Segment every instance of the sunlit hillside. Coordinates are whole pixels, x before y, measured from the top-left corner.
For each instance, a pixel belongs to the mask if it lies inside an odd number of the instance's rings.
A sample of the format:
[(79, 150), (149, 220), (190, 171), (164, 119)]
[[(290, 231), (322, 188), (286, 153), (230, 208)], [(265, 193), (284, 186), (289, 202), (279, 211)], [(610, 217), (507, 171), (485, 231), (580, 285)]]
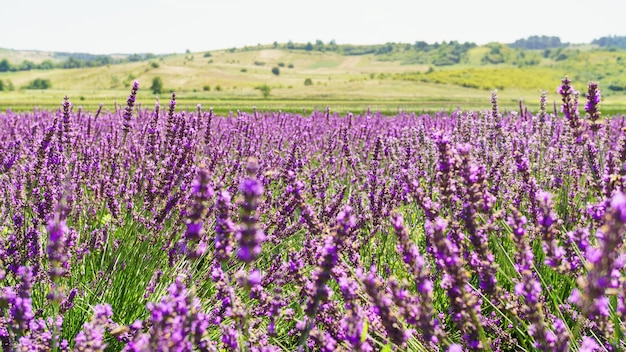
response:
[[(288, 107), (313, 106), (317, 100), (335, 102), (339, 105), (376, 105), (421, 107), (425, 108), (484, 105), (492, 89), (498, 89), (503, 106), (516, 106), (519, 99), (534, 105), (539, 100), (539, 89), (548, 90), (550, 100), (558, 99), (555, 90), (563, 76), (568, 75), (579, 90), (590, 80), (599, 81), (606, 107), (626, 105), (626, 72), (623, 67), (626, 57), (626, 51), (587, 46), (535, 50), (513, 49), (503, 44), (493, 43), (483, 46), (474, 46), (453, 42), (432, 48), (416, 49), (416, 45), (347, 46), (334, 50), (328, 46), (307, 48), (276, 46), (263, 46), (159, 56), (152, 55), (133, 62), (112, 60), (109, 64), (93, 67), (16, 70), (0, 73), (0, 78), (5, 88), (0, 94), (0, 107), (55, 106), (66, 93), (89, 105), (124, 100), (133, 81), (138, 80), (141, 84), (139, 100), (153, 101), (155, 97), (167, 97), (171, 91), (177, 92), (181, 99), (215, 105), (244, 100), (254, 104), (275, 106), (280, 102)], [(0, 60), (6, 59), (15, 67), (26, 60), (43, 63), (50, 56), (59, 62), (59, 57), (49, 53), (32, 51), (22, 52), (2, 49), (0, 53)], [(32, 82), (37, 79), (48, 82), (45, 90)], [(151, 89), (156, 78), (162, 82), (161, 89)]]

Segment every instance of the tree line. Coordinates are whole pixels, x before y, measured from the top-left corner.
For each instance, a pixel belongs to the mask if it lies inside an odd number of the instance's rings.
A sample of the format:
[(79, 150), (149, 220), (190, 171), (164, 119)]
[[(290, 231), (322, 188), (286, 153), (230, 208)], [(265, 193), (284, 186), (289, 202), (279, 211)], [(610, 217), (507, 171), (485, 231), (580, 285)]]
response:
[(24, 60), (20, 63), (16, 64), (9, 62), (7, 58), (0, 60), (0, 72), (10, 72), (36, 70), (49, 70), (57, 68), (69, 69), (89, 67), (99, 67), (114, 64), (118, 64), (128, 62), (134, 62), (147, 60), (156, 58), (157, 56), (153, 54), (135, 54), (129, 55), (124, 58), (120, 59), (107, 55), (76, 54), (54, 53), (58, 57), (67, 57), (61, 61), (55, 61), (48, 59), (38, 63), (33, 62), (29, 60)]
[(622, 49), (626, 49), (626, 36), (607, 36), (592, 40), (592, 44), (596, 44), (602, 47), (614, 47)]

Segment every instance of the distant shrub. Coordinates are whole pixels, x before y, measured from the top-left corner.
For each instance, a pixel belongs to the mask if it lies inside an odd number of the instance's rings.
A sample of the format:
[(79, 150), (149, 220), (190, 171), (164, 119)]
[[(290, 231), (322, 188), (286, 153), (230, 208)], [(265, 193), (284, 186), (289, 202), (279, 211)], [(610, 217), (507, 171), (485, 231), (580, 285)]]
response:
[(312, 79), (310, 78), (306, 78), (304, 82), (305, 87), (306, 86), (309, 86), (313, 84)]
[(205, 85), (204, 87), (203, 85), (203, 91), (210, 91), (211, 89), (209, 85)]
[(243, 73), (247, 72), (247, 69), (246, 68), (242, 68), (241, 71), (241, 72), (245, 72)]
[(285, 67), (285, 64), (281, 62), (277, 64), (279, 65), (277, 66), (281, 67)]
[(163, 88), (163, 84), (162, 79), (158, 76), (153, 78), (152, 83), (151, 89), (154, 94), (158, 94), (162, 93)]
[(265, 84), (254, 88), (260, 90), (264, 98), (266, 99), (270, 96), (271, 92), (271, 87)]
[(213, 59), (209, 59), (211, 60), (208, 60), (208, 64), (212, 64), (214, 62)]
[(213, 55), (209, 52), (205, 52), (207, 53), (204, 53), (203, 57), (206, 58), (210, 57)]
[(150, 64), (151, 67), (156, 69), (157, 68), (161, 67), (160, 66), (158, 62), (154, 61), (153, 60)]
[(25, 87), (27, 89), (48, 89), (52, 87), (51, 81), (48, 79), (44, 79), (38, 78), (28, 83)]
[[(497, 53), (498, 54), (487, 54), (482, 58), (482, 62), (485, 63), (497, 64), (504, 63), (505, 61), (505, 59), (501, 54)], [(454, 63), (449, 63), (452, 64)]]
[(4, 81), (0, 80), (0, 91), (4, 91), (5, 90), (5, 86)]
[(4, 59), (0, 60), (0, 72), (6, 72), (10, 71), (11, 67), (11, 66), (7, 59)]
[(294, 67), (294, 65), (293, 64), (289, 64), (288, 67), (289, 69), (293, 69)]
[(265, 65), (265, 62), (258, 61), (254, 61), (254, 65), (261, 66)]
[(218, 92), (222, 90), (221, 86), (220, 85), (216, 85), (218, 86), (215, 86), (215, 91), (219, 91)]
[(560, 53), (555, 59), (555, 61), (562, 61), (567, 59), (568, 57), (568, 55), (564, 53)]
[(555, 36), (544, 36), (546, 35), (539, 36), (536, 35), (528, 37), (527, 39), (518, 39), (513, 43), (508, 45), (512, 48), (533, 49), (542, 49), (560, 47), (563, 45), (560, 40), (560, 38)]
[(280, 73), (280, 71), (278, 67), (273, 67), (271, 71), (273, 74), (278, 76)]

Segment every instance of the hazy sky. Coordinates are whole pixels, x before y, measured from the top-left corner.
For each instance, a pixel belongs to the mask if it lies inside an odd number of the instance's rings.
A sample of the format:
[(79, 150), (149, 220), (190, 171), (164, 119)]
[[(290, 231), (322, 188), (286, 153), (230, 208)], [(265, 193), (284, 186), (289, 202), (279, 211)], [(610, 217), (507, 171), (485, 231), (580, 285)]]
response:
[(0, 48), (99, 53), (168, 53), (222, 49), (247, 45), (294, 42), (313, 42), (317, 39), (327, 42), (333, 39), (339, 44), (373, 44), (389, 42), (413, 43), (419, 40), (430, 42), (456, 40), (482, 44), (492, 41), (509, 42), (532, 35), (545, 35), (558, 36), (565, 42), (582, 43), (607, 35), (626, 35), (626, 0), (532, 0), (520, 1), (498, 0), (326, 0), (303, 1), (290, 0), (109, 0), (105, 1), (77, 0), (0, 0)]

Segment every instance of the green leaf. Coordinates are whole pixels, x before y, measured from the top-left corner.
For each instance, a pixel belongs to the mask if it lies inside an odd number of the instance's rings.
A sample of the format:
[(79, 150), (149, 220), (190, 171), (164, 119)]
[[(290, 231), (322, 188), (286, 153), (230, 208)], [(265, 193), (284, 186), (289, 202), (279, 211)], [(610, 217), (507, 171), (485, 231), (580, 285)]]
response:
[(368, 332), (368, 327), (369, 325), (367, 320), (365, 320), (363, 324), (363, 328), (360, 339), (362, 341), (360, 342), (365, 342), (367, 338)]
[(99, 221), (100, 225), (105, 225), (110, 222), (112, 218), (111, 214), (107, 214), (103, 216), (102, 216)]

